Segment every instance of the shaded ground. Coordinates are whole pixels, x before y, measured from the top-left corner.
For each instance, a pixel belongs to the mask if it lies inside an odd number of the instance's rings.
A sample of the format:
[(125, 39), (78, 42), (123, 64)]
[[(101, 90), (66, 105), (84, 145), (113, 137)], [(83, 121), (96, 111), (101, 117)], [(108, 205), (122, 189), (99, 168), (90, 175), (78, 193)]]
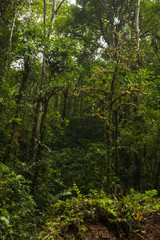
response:
[(150, 213), (142, 222), (142, 228), (140, 233), (138, 233), (134, 236), (134, 240), (160, 240), (160, 211), (158, 212)]
[[(146, 216), (141, 223), (142, 227), (140, 232), (134, 234), (133, 239), (134, 240), (160, 240), (160, 211), (158, 212), (151, 213)], [(96, 223), (98, 224), (90, 224), (86, 225), (86, 226), (88, 230), (85, 234), (84, 236), (84, 240), (120, 240), (120, 239), (114, 235), (113, 231), (109, 230), (107, 227), (100, 223)], [(121, 238), (122, 240), (126, 239), (127, 240), (132, 239), (123, 237)]]
[(93, 239), (98, 240), (117, 240), (117, 239), (112, 232), (109, 231), (106, 227), (99, 223), (99, 224), (90, 225), (86, 226), (88, 230), (85, 235), (84, 238), (84, 239), (89, 240), (95, 240)]

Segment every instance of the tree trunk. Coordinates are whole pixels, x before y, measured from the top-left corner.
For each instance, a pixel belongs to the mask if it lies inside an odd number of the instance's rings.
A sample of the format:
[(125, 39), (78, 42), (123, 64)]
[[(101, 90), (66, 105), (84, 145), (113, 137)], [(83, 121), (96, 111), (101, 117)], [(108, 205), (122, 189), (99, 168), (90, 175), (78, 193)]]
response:
[(64, 100), (63, 109), (62, 118), (64, 119), (66, 116), (67, 102), (68, 93), (69, 89), (69, 85), (68, 85), (66, 90), (65, 90), (63, 94), (64, 96)]
[(51, 29), (53, 29), (53, 24), (55, 20), (56, 12), (56, 0), (53, 0), (52, 11), (51, 21), (52, 25), (51, 24)]
[[(39, 143), (40, 129), (41, 123), (43, 112), (43, 103), (41, 97), (40, 97), (37, 103), (34, 124), (33, 123), (32, 140), (32, 144), (31, 148), (32, 148), (31, 152), (33, 160), (34, 161), (36, 161), (37, 156), (37, 152)], [(44, 82), (45, 84), (46, 74), (46, 60), (45, 53), (44, 51), (43, 58), (42, 73), (40, 85), (40, 90), (42, 90), (43, 86)], [(44, 4), (44, 11), (43, 15), (44, 27), (44, 40), (46, 37), (46, 0), (43, 0)]]
[(3, 83), (5, 80), (6, 75), (7, 71), (7, 69), (9, 58), (11, 48), (12, 42), (13, 32), (15, 24), (16, 17), (17, 13), (16, 4), (14, 4), (14, 13), (11, 27), (10, 34), (9, 38), (7, 51), (6, 56), (5, 62), (4, 65), (4, 70), (3, 70), (1, 79), (0, 84), (4, 84)]
[[(46, 109), (47, 112), (47, 107), (43, 106), (44, 103), (41, 96), (38, 98), (40, 99), (37, 104), (35, 120), (34, 122), (32, 134), (32, 151), (31, 151), (33, 155), (32, 156), (34, 161), (36, 161), (39, 145), (41, 135), (41, 131), (43, 128), (43, 111), (44, 110)], [(46, 82), (47, 73), (46, 57), (45, 53), (45, 49), (44, 48), (43, 60), (42, 73), (40, 87), (41, 92)], [(50, 35), (49, 31), (47, 35), (46, 24), (46, 17), (47, 9), (46, 0), (43, 0), (44, 6), (44, 12), (43, 16), (44, 26), (44, 39), (49, 38), (50, 38), (51, 33)], [(52, 11), (51, 22), (52, 26), (51, 29), (53, 29), (53, 24), (55, 20), (56, 14), (59, 9), (63, 3), (64, 1), (64, 0), (60, 3), (57, 9), (56, 8), (56, 0), (53, 0)], [(47, 113), (48, 112), (44, 113), (47, 114)], [(45, 119), (45, 116), (44, 117)], [(43, 133), (44, 135), (44, 132)]]
[(31, 160), (32, 158), (34, 162), (35, 161), (37, 156), (37, 151), (39, 143), (39, 139), (40, 129), (42, 117), (43, 106), (42, 101), (38, 101), (37, 103), (35, 117), (32, 133), (31, 146)]
[[(113, 119), (114, 112), (113, 105), (113, 99), (115, 90), (116, 80), (117, 80), (118, 68), (119, 59), (118, 57), (117, 62), (113, 75), (113, 77), (111, 83), (110, 89), (109, 104), (108, 114), (107, 119), (108, 117), (107, 123), (104, 124), (108, 125), (105, 127), (108, 127), (108, 133), (106, 137), (106, 153), (107, 151), (106, 158), (106, 170), (107, 178), (106, 176), (107, 182), (107, 194), (110, 194), (110, 189), (111, 181), (112, 175), (111, 177), (112, 172), (111, 165), (111, 154), (113, 143), (113, 133), (115, 125)], [(117, 141), (117, 139), (114, 140)], [(105, 116), (105, 113), (104, 114)]]
[(115, 123), (114, 138), (115, 153), (115, 172), (118, 177), (119, 173), (119, 161), (118, 146), (117, 140), (118, 138), (118, 129), (119, 131), (118, 126), (118, 118), (117, 120), (118, 116), (118, 111), (115, 111), (114, 113)]
[(142, 170), (141, 166), (142, 168), (141, 160), (141, 156), (139, 156), (136, 152), (134, 156), (135, 160), (134, 158), (136, 168), (135, 169), (133, 176), (133, 180), (134, 188), (138, 190), (139, 192), (141, 189), (141, 168)]
[(135, 19), (135, 30), (136, 36), (137, 48), (138, 52), (140, 48), (140, 34), (139, 25), (139, 21), (140, 7), (140, 0), (137, 0), (136, 14)]

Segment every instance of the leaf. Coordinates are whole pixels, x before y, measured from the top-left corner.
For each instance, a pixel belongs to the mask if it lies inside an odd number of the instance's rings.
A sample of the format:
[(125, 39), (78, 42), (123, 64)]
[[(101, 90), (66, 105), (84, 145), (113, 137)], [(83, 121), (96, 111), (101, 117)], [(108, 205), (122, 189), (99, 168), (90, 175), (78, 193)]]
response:
[(5, 218), (7, 217), (2, 216), (0, 219), (5, 222), (6, 225), (8, 226), (10, 222), (9, 219)]
[(23, 179), (23, 176), (21, 175), (17, 175), (16, 178), (18, 180)]
[(145, 191), (145, 194), (148, 196), (152, 196), (150, 197), (155, 196), (157, 195), (157, 191), (158, 190), (155, 189), (151, 190)]

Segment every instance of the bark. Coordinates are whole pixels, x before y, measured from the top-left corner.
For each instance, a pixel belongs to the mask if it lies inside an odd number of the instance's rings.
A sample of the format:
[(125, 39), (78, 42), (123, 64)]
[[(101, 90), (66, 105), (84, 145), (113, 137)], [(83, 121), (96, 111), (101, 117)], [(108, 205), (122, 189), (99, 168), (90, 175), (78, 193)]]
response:
[(61, 7), (65, 0), (62, 0), (59, 5), (57, 9), (56, 10), (56, 15), (58, 11)]
[(69, 88), (69, 84), (63, 94), (64, 95), (64, 99), (63, 110), (62, 118), (64, 119), (66, 116), (67, 100)]
[(106, 164), (106, 193), (109, 194), (110, 194), (111, 178), (112, 171), (111, 170), (111, 156), (112, 140), (112, 131), (110, 126), (106, 123), (105, 124), (105, 133), (107, 133), (107, 136), (105, 136), (106, 146), (106, 154), (105, 158)]
[(4, 67), (4, 68), (1, 79), (1, 83), (2, 85), (4, 81), (6, 76), (8, 63), (9, 59), (10, 52), (12, 43), (13, 32), (14, 30), (15, 23), (17, 12), (16, 6), (14, 3), (14, 12), (11, 28), (9, 38), (7, 51), (6, 56)]
[[(37, 152), (40, 138), (40, 128), (42, 119), (43, 111), (43, 102), (41, 98), (40, 98), (37, 103), (36, 110), (35, 118), (33, 126), (32, 134), (32, 138), (31, 143), (32, 143), (31, 148), (32, 148), (31, 152), (31, 156), (33, 159), (33, 161), (36, 161), (37, 156)], [(46, 59), (45, 54), (44, 52), (43, 57), (42, 73), (40, 85), (40, 90), (42, 90), (44, 82), (45, 82), (46, 76)], [(43, 0), (44, 6), (43, 20), (44, 22), (44, 38), (46, 38), (46, 0)]]
[[(24, 57), (24, 66), (23, 78), (21, 84), (18, 95), (16, 96), (16, 100), (17, 106), (19, 105), (23, 97), (23, 94), (26, 89), (28, 82), (30, 75), (31, 77), (32, 71), (32, 62), (31, 57), (30, 57), (32, 53), (31, 51), (32, 50), (28, 48), (24, 53), (25, 54), (23, 55), (27, 57)], [(28, 55), (26, 54), (28, 51)]]
[(136, 166), (133, 176), (133, 180), (134, 188), (138, 190), (139, 192), (141, 189), (141, 174), (142, 176), (141, 171), (142, 167), (141, 156), (139, 156), (136, 152), (134, 158), (135, 162), (135, 166)]
[(40, 123), (41, 121), (41, 125), (38, 127), (40, 127), (39, 130), (40, 133), (39, 138), (39, 143), (36, 150), (37, 154), (37, 157), (40, 157), (41, 155), (42, 149), (43, 149), (41, 145), (41, 144), (43, 141), (46, 129), (47, 116), (48, 108), (49, 98), (47, 98), (44, 100), (43, 107), (43, 113)]
[(40, 128), (41, 124), (42, 116), (43, 105), (41, 101), (38, 101), (37, 103), (35, 117), (32, 133), (31, 146), (31, 160), (32, 158), (34, 162), (35, 161), (37, 156), (37, 151), (39, 143), (39, 138)]
[(115, 132), (114, 136), (115, 134), (114, 139), (115, 153), (115, 171), (118, 177), (119, 171), (119, 162), (118, 149), (118, 145), (117, 141), (118, 137), (118, 111), (116, 111), (114, 112), (115, 124)]
[[(39, 149), (40, 148), (39, 144), (42, 139), (44, 135), (45, 127), (42, 125), (44, 124), (47, 113), (48, 105), (48, 101), (46, 105), (44, 99), (44, 98), (41, 94), (37, 103), (35, 119), (34, 121), (32, 135), (32, 144), (31, 148), (32, 148), (31, 154), (32, 152), (33, 161), (36, 161), (38, 155)], [(41, 93), (43, 89), (43, 87), (46, 83), (47, 71), (47, 65), (46, 61), (45, 48), (44, 50), (43, 57), (42, 74), (41, 78), (40, 87)], [(51, 31), (53, 28), (53, 23), (54, 23), (57, 12), (65, 0), (61, 1), (56, 11), (56, 4), (57, 0), (53, 0), (52, 10), (51, 23)], [(46, 26), (46, 19), (47, 9), (46, 0), (43, 0), (43, 7), (44, 11), (43, 15), (44, 29), (44, 39), (48, 38), (46, 37), (50, 38), (50, 32), (47, 33)]]
[(137, 0), (136, 14), (135, 19), (135, 31), (136, 35), (137, 49), (138, 51), (140, 48), (140, 36), (139, 21), (140, 7), (140, 0)]
[(55, 20), (56, 12), (56, 0), (53, 0), (52, 11), (51, 22), (52, 24), (51, 29), (53, 29), (53, 24)]
[(46, 0), (43, 0), (44, 6), (44, 12), (43, 16), (44, 28), (44, 37), (46, 37)]
[[(61, 7), (65, 0), (62, 0), (57, 8), (56, 10), (56, 8), (57, 0), (53, 0), (52, 10), (51, 23), (51, 30), (53, 30), (53, 24), (55, 20), (56, 15), (58, 11)], [(49, 36), (50, 38), (50, 34), (49, 32)]]
[[(113, 144), (113, 140), (116, 142), (117, 140), (117, 135), (115, 139), (113, 139), (114, 128), (116, 124), (114, 123), (113, 118), (114, 116), (113, 101), (114, 103), (113, 98), (115, 93), (115, 89), (117, 82), (118, 67), (119, 61), (119, 57), (117, 57), (117, 63), (114, 71), (113, 76), (111, 83), (110, 89), (109, 104), (108, 115), (108, 119), (106, 125), (107, 128), (106, 133), (108, 130), (108, 133), (106, 137), (105, 135), (106, 141), (106, 163), (107, 187), (107, 194), (111, 193), (110, 192), (110, 187), (112, 174), (111, 159), (111, 152)], [(116, 161), (118, 160), (117, 158)], [(116, 120), (117, 122), (117, 119)], [(118, 165), (118, 162), (117, 163)]]
[(41, 133), (40, 138), (41, 143), (42, 142), (44, 138), (46, 127), (47, 118), (48, 108), (49, 98), (46, 98), (44, 102), (44, 107), (43, 114), (41, 122), (40, 131)]

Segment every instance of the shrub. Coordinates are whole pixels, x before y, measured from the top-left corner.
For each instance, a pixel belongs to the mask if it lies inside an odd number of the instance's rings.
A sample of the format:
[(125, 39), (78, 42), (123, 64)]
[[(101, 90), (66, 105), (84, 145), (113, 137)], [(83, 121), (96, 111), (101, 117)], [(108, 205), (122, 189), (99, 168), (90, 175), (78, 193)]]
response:
[(29, 189), (29, 185), (22, 175), (17, 175), (15, 172), (5, 165), (1, 163), (0, 166), (0, 239), (25, 239), (29, 238), (29, 234), (33, 234), (33, 224), (34, 206), (34, 202), (30, 194)]

